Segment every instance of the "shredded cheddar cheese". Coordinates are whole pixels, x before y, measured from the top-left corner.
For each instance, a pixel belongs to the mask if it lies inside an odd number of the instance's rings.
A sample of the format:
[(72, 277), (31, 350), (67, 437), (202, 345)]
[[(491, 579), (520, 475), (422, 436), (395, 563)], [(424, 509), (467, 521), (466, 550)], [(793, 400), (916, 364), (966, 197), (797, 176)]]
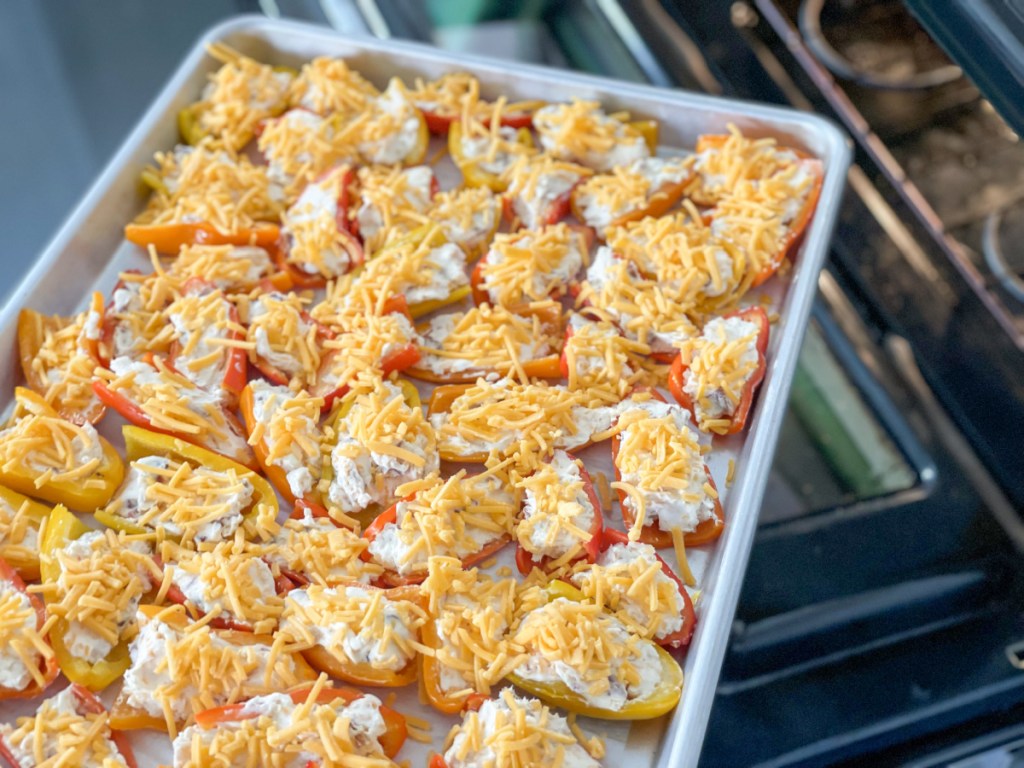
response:
[(642, 380), (642, 358), (650, 353), (650, 348), (647, 344), (625, 337), (611, 322), (600, 320), (589, 322), (581, 315), (574, 315), (570, 322), (571, 331), (565, 343), (563, 352), (567, 366), (567, 385), (570, 390), (585, 390), (596, 387), (612, 390), (624, 395)]
[(398, 489), (399, 496), (412, 496), (396, 505), (396, 521), (384, 527), (370, 543), (369, 550), (376, 561), (387, 568), (405, 575), (425, 573), (428, 559), (436, 555), (450, 556), (462, 559), (475, 555), (487, 546), (510, 535), (519, 506), (505, 475), (496, 469), (470, 477), (463, 469), (445, 480), (434, 474), (421, 480), (408, 483)]
[(489, 696), (492, 686), (504, 677), (520, 660), (519, 654), (510, 652), (504, 641), (505, 633), (513, 621), (517, 588), (517, 580), (510, 578), (493, 579), (475, 569), (463, 570), (460, 560), (449, 557), (431, 557), (428, 562), (428, 574), (421, 588), (428, 599), (431, 618), (434, 622), (438, 644), (434, 651), (436, 662), (464, 681), (452, 687), (445, 685), (447, 675), (436, 682), (448, 696), (457, 697), (474, 692)]
[(18, 563), (37, 560), (39, 553), (39, 532), (40, 520), (31, 514), (29, 500), (25, 500), (16, 508), (0, 497), (0, 557), (12, 563)]
[(323, 586), (336, 586), (340, 584), (355, 582), (368, 582), (377, 578), (384, 570), (379, 564), (363, 560), (361, 556), (368, 546), (367, 540), (347, 529), (336, 525), (328, 518), (315, 518), (307, 513), (302, 519), (286, 519), (277, 535), (266, 546), (264, 557), (282, 569)]
[(52, 483), (73, 483), (85, 488), (103, 487), (103, 478), (98, 476), (105, 466), (104, 449), (96, 430), (89, 424), (77, 425), (58, 417), (47, 405), (20, 397), (11, 418), (0, 432), (0, 467), (5, 472), (18, 472), (32, 474), (36, 488)]
[(141, 597), (163, 578), (153, 559), (145, 537), (120, 535), (108, 530), (89, 534), (43, 557), (53, 558), (60, 567), (60, 575), (56, 581), (44, 584), (42, 590), (46, 598), (48, 617), (44, 632), (49, 630), (60, 620), (64, 632), (78, 628), (100, 639), (111, 649), (128, 636), (134, 628), (134, 613)]
[(177, 372), (205, 390), (221, 394), (225, 378), (230, 372), (232, 349), (242, 346), (247, 331), (239, 322), (234, 304), (224, 297), (220, 289), (200, 294), (190, 293), (175, 300), (166, 310), (166, 315), (175, 330), (174, 366)]
[(342, 58), (317, 57), (304, 65), (291, 85), (289, 96), (291, 105), (308, 109), (323, 115), (335, 113), (348, 117), (356, 115), (366, 107), (370, 100), (379, 95), (377, 89), (359, 73), (349, 67)]
[(268, 160), (268, 177), (283, 187), (285, 196), (289, 201), (294, 200), (306, 185), (334, 166), (351, 162), (357, 154), (350, 137), (346, 137), (339, 129), (340, 120), (338, 116), (322, 118), (315, 113), (301, 109), (292, 109), (281, 116), (267, 122), (258, 140), (258, 148)]
[(202, 130), (220, 139), (233, 150), (239, 150), (250, 140), (258, 123), (282, 110), (286, 103), (287, 90), (292, 80), (292, 75), (256, 61), (222, 45), (209, 47), (210, 54), (222, 62), (222, 66), (213, 74), (201, 100), (192, 106)]
[(569, 455), (559, 451), (549, 460), (544, 462), (529, 476), (517, 482), (525, 497), (524, 512), (516, 527), (516, 537), (519, 545), (537, 559), (551, 557), (550, 569), (560, 568), (580, 556), (584, 545), (593, 538), (593, 523), (601, 513), (595, 506), (585, 489), (580, 462)]
[(755, 322), (744, 320), (738, 317), (712, 319), (705, 327), (702, 333), (682, 346), (681, 353), (687, 365), (684, 375), (684, 390), (692, 399), (697, 422), (701, 430), (723, 434), (728, 431), (732, 422), (732, 416), (744, 395), (746, 384), (760, 365), (760, 354), (757, 347), (759, 328)]
[(548, 106), (538, 111), (534, 118), (534, 125), (540, 136), (543, 146), (558, 158), (582, 163), (600, 170), (606, 170), (616, 165), (614, 150), (627, 151), (629, 159), (648, 156), (650, 152), (641, 133), (632, 125), (604, 112), (597, 102), (574, 99), (569, 103)]
[(403, 235), (425, 224), (425, 215), (430, 207), (436, 182), (432, 170), (421, 166), (406, 168), (381, 165), (371, 165), (358, 169), (355, 191), (361, 204), (350, 211), (350, 215), (357, 223), (367, 251), (373, 255)]
[[(569, 765), (585, 768), (597, 768), (600, 764), (587, 753), (573, 727), (538, 700), (516, 697), (511, 688), (505, 688), (496, 699), (486, 701), (479, 712), (470, 711), (465, 714), (461, 723), (453, 727), (447, 738), (445, 758), (448, 765), (486, 765), (495, 768), (521, 768), (527, 766), (544, 766), (548, 768), (564, 768)], [(589, 747), (596, 754), (603, 754), (603, 744), (597, 739)]]
[(341, 220), (345, 213), (339, 202), (345, 193), (345, 187), (351, 172), (346, 165), (330, 170), (323, 178), (311, 182), (283, 217), (284, 230), (283, 235), (287, 244), (287, 262), (306, 274), (334, 278), (349, 271), (361, 258), (362, 252), (353, 236), (345, 228), (349, 222)]
[[(468, 113), (479, 120), (486, 120), (491, 117), (494, 109), (493, 104), (481, 99), (479, 80), (471, 74), (463, 72), (450, 72), (430, 82), (417, 77), (414, 82), (414, 88), (409, 91), (410, 98), (424, 111), (446, 118), (456, 118)], [(502, 114), (519, 114), (530, 111), (537, 106), (538, 102), (527, 101), (521, 102), (505, 103)]]
[(24, 310), (18, 322), (30, 321), (33, 327), (32, 336), (40, 342), (31, 361), (31, 371), (36, 380), (32, 382), (49, 405), (76, 421), (93, 420), (102, 407), (92, 388), (92, 374), (96, 364), (89, 346), (98, 344), (102, 331), (100, 324), (102, 316), (95, 308), (70, 318), (48, 317)]
[(244, 642), (236, 633), (210, 630), (208, 615), (205, 621), (188, 624), (183, 622), (184, 608), (175, 605), (152, 617), (139, 613), (139, 634), (132, 647), (132, 662), (125, 674), (122, 698), (129, 697), (133, 708), (142, 710), (144, 714), (163, 718), (172, 738), (177, 735), (178, 726), (191, 720), (197, 713), (233, 702), (288, 689), (312, 678), (308, 667), (292, 655), (274, 654), (271, 646), (258, 636)]
[(381, 375), (389, 371), (395, 359), (414, 347), (417, 337), (413, 328), (407, 317), (400, 313), (390, 313), (382, 315), (364, 314), (351, 314), (343, 318), (336, 337), (323, 341), (324, 356), (318, 379), (319, 388), (326, 390), (334, 390), (351, 384), (361, 376), (369, 374)]
[(254, 363), (267, 365), (278, 370), (286, 377), (293, 388), (307, 387), (315, 383), (321, 363), (322, 353), (316, 324), (310, 320), (306, 310), (308, 301), (294, 293), (283, 294), (272, 292), (262, 294), (248, 306), (248, 320), (247, 341), (252, 345), (249, 354)]
[(793, 153), (779, 148), (775, 139), (770, 137), (755, 139), (745, 137), (735, 125), (729, 125), (726, 137), (702, 137), (698, 144), (699, 151), (694, 167), (696, 174), (687, 189), (687, 195), (700, 205), (715, 205), (734, 192), (742, 182), (765, 180), (791, 167), (797, 159)]
[(553, 295), (564, 295), (580, 269), (587, 264), (587, 249), (585, 236), (563, 223), (546, 226), (541, 230), (496, 235), (481, 268), (482, 287), (492, 302), (507, 307), (546, 299)]
[(199, 279), (208, 282), (226, 293), (247, 292), (258, 285), (262, 279), (269, 277), (273, 271), (273, 264), (266, 250), (256, 247), (193, 245), (183, 246), (166, 271), (167, 276), (182, 286), (191, 279)]
[(79, 704), (72, 688), (67, 688), (56, 695), (43, 701), (32, 716), (18, 718), (15, 723), (0, 726), (0, 736), (19, 764), (57, 768), (61, 766), (96, 766), (100, 768), (127, 768), (128, 764), (120, 753), (112, 737), (107, 711), (93, 712)]
[(678, 584), (665, 574), (653, 548), (639, 541), (627, 544), (615, 544), (603, 553), (597, 563), (579, 563), (574, 568), (571, 577), (572, 582), (579, 587), (584, 596), (614, 615), (635, 634), (650, 639), (658, 639), (682, 627), (680, 615), (683, 603)]
[(250, 461), (248, 447), (236, 421), (232, 420), (218, 398), (207, 394), (182, 375), (170, 369), (162, 359), (155, 359), (155, 367), (142, 363), (132, 363), (122, 358), (115, 358), (111, 365), (111, 370), (97, 369), (97, 377), (103, 380), (111, 391), (125, 398), (138, 408), (155, 428), (177, 434), (186, 435), (189, 440), (203, 445), (212, 450), (244, 462)]
[(286, 768), (297, 765), (314, 765), (320, 768), (392, 768), (395, 764), (384, 755), (374, 732), (380, 722), (379, 700), (367, 694), (349, 706), (342, 697), (328, 702), (318, 702), (319, 695), (330, 690), (322, 686), (326, 676), (322, 676), (304, 701), (296, 703), (286, 694), (271, 694), (248, 701), (238, 718), (222, 722), (207, 728), (192, 725), (175, 740), (176, 768), (222, 768), (235, 765), (257, 765), (269, 768)]
[(268, 634), (275, 629), (283, 608), (283, 599), (276, 594), (274, 576), (265, 562), (239, 537), (237, 541), (226, 541), (215, 543), (212, 548), (197, 552), (171, 542), (163, 542), (160, 547), (160, 554), (166, 568), (172, 569), (171, 580), (178, 587), (188, 604), (206, 614), (250, 628), (258, 634)]
[[(23, 690), (33, 685), (41, 687), (46, 683), (41, 663), (54, 657), (54, 651), (46, 641), (39, 625), (41, 620), (37, 615), (34, 607), (27, 595), (18, 589), (11, 582), (3, 581), (0, 585), (0, 645), (5, 655), (12, 656), (23, 666), (26, 672)], [(20, 675), (10, 660), (5, 660), (8, 673)]]
[(418, 365), (440, 373), (451, 372), (455, 373), (496, 371), (503, 375), (513, 373), (522, 378), (526, 376), (521, 364), (559, 353), (560, 337), (558, 324), (552, 325), (543, 321), (560, 315), (560, 307), (554, 302), (537, 302), (515, 313), (502, 306), (481, 305), (463, 312), (437, 316), (421, 331), (422, 339), (420, 345), (421, 359)]
[(310, 585), (302, 590), (294, 590), (287, 595), (280, 627), (274, 644), (289, 653), (319, 645), (344, 663), (371, 666), (378, 669), (402, 670), (422, 652), (430, 652), (419, 640), (420, 629), (427, 619), (426, 611), (417, 603), (404, 599), (395, 599), (385, 590), (361, 586), (324, 587), (317, 585)]
[(273, 222), (279, 219), (284, 207), (268, 176), (266, 167), (254, 164), (244, 155), (234, 155), (223, 149), (216, 148), (207, 141), (196, 147), (180, 147), (173, 152), (156, 153), (156, 168), (152, 173), (154, 190), (146, 209), (135, 220), (136, 224), (153, 226), (205, 222), (224, 234), (235, 234), (251, 229), (261, 222)]

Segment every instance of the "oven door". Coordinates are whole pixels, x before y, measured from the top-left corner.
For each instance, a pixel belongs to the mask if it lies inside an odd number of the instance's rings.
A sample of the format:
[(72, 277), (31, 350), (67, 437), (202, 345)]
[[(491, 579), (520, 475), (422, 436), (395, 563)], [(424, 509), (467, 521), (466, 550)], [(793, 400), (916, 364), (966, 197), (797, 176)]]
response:
[[(950, 727), (972, 721), (992, 726), (999, 713), (1024, 701), (1024, 648), (1013, 650), (1024, 635), (1019, 553), (1024, 550), (1024, 527), (1000, 488), (928, 386), (917, 365), (918, 351), (906, 341), (851, 263), (867, 262), (867, 254), (884, 253), (904, 283), (928, 279), (929, 266), (912, 231), (899, 225), (904, 212), (883, 200), (862, 168), (854, 168), (832, 263), (820, 279), (820, 294), (802, 354), (706, 739), (702, 766), (826, 764), (861, 759), (872, 765), (925, 752), (957, 733)], [(510, 16), (500, 4), (405, 3), (400, 0), (360, 0), (357, 4), (375, 34), (407, 37), (454, 48), (586, 70), (617, 78), (713, 92), (738, 92), (720, 62), (745, 75), (746, 96), (781, 99), (785, 93), (771, 83), (771, 64), (757, 57), (738, 31), (745, 4), (717, 4), (719, 17), (701, 3), (703, 23), (730, 33), (702, 41), (679, 18), (694, 10), (647, 0), (621, 4), (607, 0), (531, 3)], [(730, 57), (735, 44), (745, 46), (746, 57)], [(939, 295), (935, 311), (950, 312)]]

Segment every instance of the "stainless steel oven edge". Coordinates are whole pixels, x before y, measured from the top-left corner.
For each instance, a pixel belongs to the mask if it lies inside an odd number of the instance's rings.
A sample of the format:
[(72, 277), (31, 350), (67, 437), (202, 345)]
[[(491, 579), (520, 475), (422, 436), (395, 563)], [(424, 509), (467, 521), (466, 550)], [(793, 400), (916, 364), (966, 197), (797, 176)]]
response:
[(766, 377), (747, 437), (731, 446), (737, 450), (737, 477), (726, 501), (727, 527), (708, 562), (697, 630), (685, 663), (686, 682), (681, 700), (654, 755), (656, 766), (696, 766), (749, 553), (796, 362), (843, 192), (852, 149), (845, 135), (827, 119), (786, 109), (686, 92), (611, 81), (586, 75), (444, 52), (421, 44), (340, 36), (326, 28), (244, 15), (213, 27), (198, 41), (0, 312), (0, 340), (9, 351), (9, 365), (0, 370), (0, 385), (10, 394), (19, 375), (14, 353), (17, 313), (25, 304), (44, 312), (68, 312), (84, 303), (84, 287), (112, 268), (111, 258), (124, 247), (121, 228), (144, 203), (138, 188), (138, 173), (151, 159), (154, 151), (171, 147), (177, 140), (174, 112), (197, 95), (214, 62), (205, 53), (206, 44), (219, 40), (257, 57), (271, 53), (297, 61), (318, 54), (335, 54), (370, 60), (400, 76), (420, 71), (430, 77), (455, 67), (475, 72), (486, 85), (514, 97), (568, 98), (573, 95), (598, 99), (616, 109), (624, 108), (660, 120), (664, 145), (690, 148), (699, 133), (722, 131), (732, 122), (752, 135), (769, 134), (821, 158), (826, 171), (819, 207), (792, 270), (774, 331)]

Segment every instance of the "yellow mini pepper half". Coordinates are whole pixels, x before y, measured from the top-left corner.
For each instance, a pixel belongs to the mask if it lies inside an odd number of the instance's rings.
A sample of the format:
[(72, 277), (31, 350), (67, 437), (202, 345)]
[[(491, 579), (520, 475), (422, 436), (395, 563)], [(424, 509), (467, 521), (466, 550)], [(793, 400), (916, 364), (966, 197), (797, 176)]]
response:
[[(683, 683), (683, 673), (675, 659), (660, 646), (650, 643), (657, 653), (661, 664), (661, 671), (658, 684), (649, 696), (627, 702), (621, 709), (613, 710), (593, 706), (561, 681), (541, 682), (524, 678), (514, 672), (508, 674), (507, 679), (516, 686), (536, 696), (549, 705), (561, 707), (568, 711), (595, 718), (611, 720), (642, 720), (655, 718), (670, 712), (676, 705), (680, 697)], [(581, 592), (571, 585), (554, 579), (545, 586), (544, 591), (547, 603), (560, 597), (575, 602), (583, 602), (584, 598)]]
[[(123, 479), (124, 467), (118, 452), (107, 440), (95, 433), (90, 425), (78, 426), (66, 421), (38, 394), (26, 388), (18, 387), (15, 391), (15, 407), (13, 415), (4, 428), (12, 431), (0, 441), (0, 483), (20, 493), (57, 504), (63, 504), (77, 511), (90, 512), (107, 503)], [(78, 474), (74, 470), (60, 471), (46, 468), (41, 460), (33, 460), (34, 453), (52, 449), (57, 432), (68, 439), (73, 447), (75, 439), (83, 439), (82, 435), (99, 441), (101, 452), (98, 464), (88, 473)]]
[[(270, 534), (275, 529), (279, 506), (274, 490), (265, 478), (244, 466), (221, 455), (172, 436), (154, 432), (132, 425), (125, 425), (122, 429), (126, 447), (126, 457), (129, 463), (147, 456), (162, 456), (220, 472), (234, 470), (238, 477), (247, 479), (253, 486), (253, 505), (243, 515), (246, 527), (260, 539), (263, 532)], [(109, 528), (133, 534), (149, 533), (149, 529), (103, 508), (95, 511), (95, 519)]]

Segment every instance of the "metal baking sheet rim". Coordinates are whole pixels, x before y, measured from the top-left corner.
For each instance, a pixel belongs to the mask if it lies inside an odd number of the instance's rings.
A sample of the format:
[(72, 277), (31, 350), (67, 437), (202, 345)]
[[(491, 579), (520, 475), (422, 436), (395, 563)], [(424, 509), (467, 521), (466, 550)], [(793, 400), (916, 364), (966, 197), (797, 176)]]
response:
[[(102, 272), (103, 233), (90, 234), (86, 226), (103, 204), (138, 207), (137, 173), (156, 151), (174, 143), (161, 138), (172, 130), (174, 110), (195, 96), (185, 85), (203, 69), (206, 45), (223, 40), (245, 50), (244, 38), (275, 47), (282, 36), (311, 45), (306, 55), (343, 54), (336, 50), (346, 45), (385, 56), (404, 55), (417, 60), (481, 73), (485, 71), (546, 82), (559, 95), (593, 92), (614, 96), (624, 106), (638, 102), (706, 112), (721, 123), (740, 120), (745, 128), (790, 138), (822, 159), (826, 172), (818, 208), (795, 263), (777, 329), (784, 328), (769, 364), (750, 431), (740, 452), (735, 480), (727, 500), (727, 526), (711, 557), (703, 588), (707, 596), (684, 667), (686, 678), (682, 699), (669, 720), (657, 758), (657, 766), (692, 766), (697, 764), (744, 574), (797, 359), (840, 204), (851, 155), (849, 140), (833, 123), (819, 116), (748, 102), (622, 82), (538, 66), (450, 53), (420, 44), (338, 34), (326, 28), (256, 16), (239, 16), (212, 27), (198, 40), (130, 134), (0, 311), (0, 340), (11, 353), (0, 374), (0, 384), (10, 393), (18, 375), (15, 350), (17, 312), (31, 299), (37, 310), (66, 311), (82, 302), (81, 283), (54, 277), (57, 266), (82, 258), (79, 267), (93, 277)], [(110, 236), (109, 259), (121, 242), (119, 225)]]

